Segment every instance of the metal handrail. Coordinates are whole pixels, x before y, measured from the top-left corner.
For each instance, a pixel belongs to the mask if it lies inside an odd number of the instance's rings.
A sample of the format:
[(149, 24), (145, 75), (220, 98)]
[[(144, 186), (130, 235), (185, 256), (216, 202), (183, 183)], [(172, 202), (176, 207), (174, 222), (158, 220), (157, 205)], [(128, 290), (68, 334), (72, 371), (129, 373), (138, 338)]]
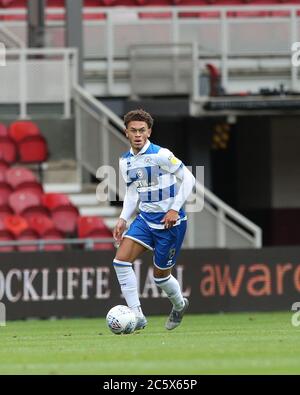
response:
[[(103, 114), (108, 117), (110, 121), (111, 121), (122, 130), (124, 129), (124, 124), (120, 117), (118, 117), (115, 113), (102, 103), (98, 100), (87, 91), (79, 85), (78, 84), (74, 84), (73, 88), (75, 95), (77, 94), (89, 102), (90, 104), (102, 114)], [(120, 135), (120, 140), (126, 143), (126, 148), (128, 145), (127, 139), (124, 136)]]
[[(275, 11), (280, 10), (285, 11), (296, 10), (300, 9), (300, 5), (289, 4), (285, 5), (284, 4), (272, 5), (265, 4), (239, 5), (223, 5), (221, 6), (216, 4), (212, 6), (148, 6), (144, 9), (140, 7), (128, 7), (124, 8), (106, 7), (84, 7), (82, 11), (89, 14), (98, 13), (119, 12), (117, 13), (133, 11), (150, 13), (155, 11), (158, 12), (167, 12), (171, 10), (180, 12), (185, 11), (202, 11), (206, 12), (223, 11), (261, 11)], [(0, 9), (0, 15), (27, 15), (27, 9), (25, 8), (15, 7), (8, 9)], [(52, 15), (61, 14), (61, 15), (65, 14), (65, 9), (62, 7), (46, 7), (46, 14)]]
[(112, 238), (92, 238), (81, 238), (69, 239), (71, 238), (63, 239), (46, 239), (28, 240), (0, 241), (0, 247), (10, 247), (33, 246), (39, 246), (40, 250), (44, 245), (73, 245), (84, 244), (89, 247), (97, 243), (98, 244), (111, 243), (115, 245), (115, 240)]

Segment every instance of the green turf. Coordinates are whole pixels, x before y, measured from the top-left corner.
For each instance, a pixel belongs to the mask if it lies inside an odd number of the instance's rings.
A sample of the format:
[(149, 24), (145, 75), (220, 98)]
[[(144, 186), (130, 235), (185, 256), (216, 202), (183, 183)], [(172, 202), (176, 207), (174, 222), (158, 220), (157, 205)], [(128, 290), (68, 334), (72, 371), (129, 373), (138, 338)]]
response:
[(300, 374), (299, 340), (300, 328), (291, 326), (291, 313), (243, 313), (239, 314), (192, 315), (185, 316), (181, 326), (170, 332), (164, 329), (165, 317), (148, 317), (149, 324), (145, 330), (129, 335), (118, 336), (110, 333), (106, 327), (104, 319), (84, 319), (8, 322), (6, 327), (0, 327), (0, 374), (7, 374), (214, 374)]

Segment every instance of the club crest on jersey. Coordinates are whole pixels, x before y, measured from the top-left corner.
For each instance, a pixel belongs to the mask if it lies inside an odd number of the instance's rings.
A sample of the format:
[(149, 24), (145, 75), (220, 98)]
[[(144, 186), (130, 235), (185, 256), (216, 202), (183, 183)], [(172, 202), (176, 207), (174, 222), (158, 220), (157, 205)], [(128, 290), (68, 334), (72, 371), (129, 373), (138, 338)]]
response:
[(142, 179), (144, 175), (144, 173), (142, 169), (138, 169), (136, 172), (137, 177), (140, 179)]

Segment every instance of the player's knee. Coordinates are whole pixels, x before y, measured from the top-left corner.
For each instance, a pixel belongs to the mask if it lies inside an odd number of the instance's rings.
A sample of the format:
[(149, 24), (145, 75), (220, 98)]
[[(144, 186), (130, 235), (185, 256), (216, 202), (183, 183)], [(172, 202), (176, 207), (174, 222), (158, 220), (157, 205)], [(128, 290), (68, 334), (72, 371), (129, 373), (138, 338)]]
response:
[(163, 278), (168, 277), (171, 273), (171, 269), (163, 270), (160, 269), (156, 267), (154, 267), (154, 269), (153, 274), (154, 278)]
[(130, 255), (125, 253), (121, 253), (119, 254), (117, 253), (114, 259), (115, 260), (121, 261), (124, 262), (131, 262)]

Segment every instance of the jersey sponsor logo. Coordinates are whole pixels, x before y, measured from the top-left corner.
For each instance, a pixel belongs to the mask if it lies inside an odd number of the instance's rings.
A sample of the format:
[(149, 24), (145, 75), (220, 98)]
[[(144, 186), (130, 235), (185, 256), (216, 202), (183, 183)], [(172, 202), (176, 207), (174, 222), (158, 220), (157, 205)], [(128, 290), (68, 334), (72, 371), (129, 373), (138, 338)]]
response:
[(174, 156), (175, 155), (170, 155), (168, 159), (171, 163), (171, 164), (176, 165), (180, 163), (179, 159)]

